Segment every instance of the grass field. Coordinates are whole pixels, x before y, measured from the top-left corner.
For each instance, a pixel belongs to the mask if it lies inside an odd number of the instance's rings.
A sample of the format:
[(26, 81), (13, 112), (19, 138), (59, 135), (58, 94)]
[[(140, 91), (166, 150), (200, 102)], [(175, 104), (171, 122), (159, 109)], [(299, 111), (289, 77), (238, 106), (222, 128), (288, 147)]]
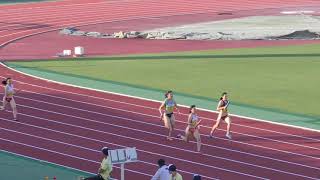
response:
[(320, 87), (319, 79), (320, 75), (320, 66), (319, 53), (320, 45), (306, 45), (302, 46), (274, 47), (246, 49), (230, 49), (210, 51), (151, 54), (120, 57), (105, 57), (88, 59), (76, 60), (35, 61), (25, 62), (15, 62), (7, 63), (11, 66), (21, 66), (31, 68), (35, 68), (47, 71), (53, 71), (92, 79), (103, 80), (108, 80), (148, 88), (163, 90), (171, 89), (177, 92), (184, 93), (190, 95), (217, 99), (222, 91), (226, 91), (230, 93), (230, 98), (234, 103), (264, 108), (269, 108), (278, 111), (316, 116), (320, 115), (318, 108), (318, 101), (320, 97), (319, 91)]

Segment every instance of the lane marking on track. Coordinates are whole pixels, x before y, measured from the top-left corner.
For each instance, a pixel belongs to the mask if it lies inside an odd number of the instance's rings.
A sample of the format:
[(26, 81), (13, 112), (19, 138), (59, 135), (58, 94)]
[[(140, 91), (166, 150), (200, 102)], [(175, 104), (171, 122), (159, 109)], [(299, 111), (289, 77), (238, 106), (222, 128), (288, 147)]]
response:
[(303, 10), (300, 10), (296, 11), (283, 11), (279, 12), (282, 14), (310, 14), (315, 13), (315, 11)]
[[(41, 137), (36, 135), (31, 134), (13, 130), (5, 128), (0, 127), (0, 129), (11, 132), (21, 134), (32, 137), (40, 139), (57, 143), (74, 147), (90, 151), (101, 154), (101, 151), (100, 151), (86, 147), (80, 146), (75, 144), (63, 142), (64, 141), (58, 141), (53, 139)], [(30, 125), (23, 123), (19, 123), (21, 124), (40, 129), (44, 129), (50, 131), (66, 135), (73, 136), (79, 138), (97, 142), (105, 144), (113, 145), (118, 147), (125, 148), (128, 146), (116, 144), (95, 139), (91, 138), (87, 138), (83, 136), (73, 134), (60, 131), (54, 130), (47, 128), (39, 127), (41, 126)], [(139, 160), (137, 161), (148, 165), (157, 166), (156, 163)], [(190, 172), (179, 169), (179, 171), (192, 175), (196, 173), (194, 173)], [(216, 180), (218, 179), (210, 177), (204, 176), (203, 177), (214, 180)], [(141, 150), (139, 150), (139, 151), (147, 153), (149, 153), (149, 152)], [(1, 118), (0, 119), (6, 121), (11, 121)]]
[[(100, 143), (112, 145), (118, 147), (124, 148), (128, 146), (109, 142), (96, 139), (92, 138), (90, 138), (74, 134), (66, 132), (60, 131), (54, 129), (46, 128), (30, 124), (18, 122), (14, 122), (16, 123), (40, 129), (53, 132), (62, 134), (79, 138), (91, 141), (99, 142)], [(138, 151), (149, 154), (160, 156), (162, 157), (173, 158), (173, 157), (155, 153), (147, 151), (140, 149), (138, 149)], [(154, 164), (156, 163), (139, 160), (139, 162), (149, 165), (156, 166), (158, 165)], [(0, 119), (1, 120), (11, 122), (12, 122), (12, 120), (1, 118)], [(209, 177), (203, 176), (206, 177), (206, 178), (216, 180), (216, 178)], [(184, 172), (192, 175), (194, 173), (186, 172), (188, 171), (184, 171)], [(85, 149), (90, 150), (90, 148), (82, 147), (81, 148)], [(65, 145), (66, 145), (70, 143), (65, 143)], [(224, 169), (220, 169), (218, 170), (222, 170)], [(74, 144), (69, 144), (71, 145), (73, 145)], [(75, 144), (74, 148), (76, 146)], [(99, 151), (98, 151), (98, 152), (102, 153)], [(1, 127), (0, 129), (2, 129)], [(11, 129), (10, 131), (12, 131)], [(32, 136), (34, 136), (33, 134)], [(41, 138), (40, 136), (39, 138)], [(60, 142), (59, 140), (58, 142)], [(62, 143), (64, 143), (63, 141)], [(95, 151), (94, 149), (93, 151)]]
[[(107, 116), (112, 115), (110, 114), (102, 113), (95, 111), (88, 110), (84, 109), (78, 108), (73, 107), (60, 104), (53, 103), (40, 100), (32, 99), (33, 98), (28, 98), (17, 95), (16, 97), (22, 99), (28, 100), (51, 105), (79, 111), (96, 114), (98, 115)], [(320, 148), (293, 143), (279, 140), (268, 138), (263, 137), (250, 134), (243, 133), (234, 131), (231, 131), (232, 133), (242, 135), (259, 139), (267, 140), (271, 141), (278, 142), (295, 146), (317, 150), (319, 150), (320, 152)], [(152, 115), (143, 113), (138, 113), (134, 111), (130, 111), (119, 108), (107, 107), (107, 108), (115, 110), (124, 111), (122, 112), (137, 114), (154, 118), (158, 118), (159, 116)], [(186, 122), (182, 121), (177, 120), (175, 121), (183, 124), (186, 124)], [(211, 129), (211, 127), (202, 125), (201, 127), (208, 128), (206, 129)], [(227, 131), (224, 129), (217, 129), (225, 132)], [(187, 114), (183, 114), (186, 116), (187, 116)], [(31, 92), (29, 91), (24, 91), (27, 92)], [(140, 122), (143, 123), (145, 122)]]
[[(60, 92), (67, 94), (71, 94), (79, 96), (87, 97), (100, 100), (114, 102), (132, 106), (140, 107), (148, 109), (156, 110), (158, 113), (158, 108), (154, 108), (147, 106), (130, 103), (125, 102), (106, 98), (102, 98), (94, 96), (76, 93), (68, 91), (61, 90), (37, 85), (23, 82), (18, 80), (14, 81), (17, 82), (23, 85), (27, 85), (33, 87)], [(310, 140), (320, 142), (320, 139), (317, 139), (303, 136), (286, 133), (276, 131), (267, 129), (258, 128), (256, 127), (239, 124), (234, 124), (234, 126), (238, 126), (243, 127), (250, 128), (263, 131), (275, 133), (285, 135), (296, 137), (297, 137)], [(101, 105), (85, 102), (72, 99), (68, 98), (60, 97), (52, 95), (45, 94), (32, 91), (25, 90), (23, 91), (28, 92), (36, 94), (54, 98), (68, 100), (74, 102), (75, 102), (96, 106), (98, 107), (111, 108), (113, 107)], [(210, 118), (204, 117), (200, 117), (203, 119), (211, 121), (216, 120)], [(217, 114), (216, 110), (212, 113)], [(137, 114), (142, 114), (143, 116), (143, 113), (139, 113), (135, 112)], [(189, 114), (185, 114), (181, 113), (181, 115), (187, 115)], [(7, 77), (5, 77), (0, 75), (0, 77), (5, 78)], [(119, 110), (121, 109), (114, 108), (113, 109)], [(126, 111), (126, 112), (130, 112), (135, 113), (131, 111)], [(155, 116), (149, 115), (150, 117), (154, 117)]]
[[(36, 149), (49, 152), (52, 153), (58, 154), (64, 156), (74, 158), (76, 159), (85, 161), (97, 164), (99, 164), (100, 166), (101, 162), (96, 161), (84, 158), (83, 158), (68, 154), (59, 152), (57, 151), (50, 150), (45, 148), (43, 148), (36, 146), (31, 145), (20, 142), (10, 140), (6, 139), (4, 139), (0, 137), (0, 140), (5, 141), (12, 143), (17, 144), (24, 146), (25, 146)], [(151, 177), (152, 175), (136, 171), (126, 168), (127, 171), (143, 175)], [(120, 169), (120, 167), (116, 166), (114, 166), (115, 168)]]
[[(59, 113), (32, 107), (22, 105), (18, 105), (23, 107), (51, 113), (56, 114), (68, 116), (74, 118), (80, 119), (91, 122), (95, 122), (95, 123), (107, 125), (125, 129), (149, 134), (163, 137), (167, 136), (163, 135), (138, 129), (126, 127), (109, 123), (102, 122), (81, 117), (79, 117), (71, 115), (66, 115), (62, 113)], [(257, 145), (253, 145), (248, 143), (238, 142), (240, 141), (229, 140), (223, 139), (223, 140), (236, 142), (237, 143), (254, 146), (257, 147), (288, 153), (302, 156), (311, 158), (315, 158), (316, 157), (312, 157), (295, 153), (265, 147)], [(69, 123), (57, 122), (54, 121), (49, 119), (31, 115), (20, 113), (21, 114), (30, 117), (41, 119), (45, 121), (52, 122), (65, 125), (83, 128), (87, 129), (87, 128), (76, 125), (70, 124)], [(319, 168), (317, 168), (297, 163), (290, 162), (282, 160), (282, 162), (290, 163), (291, 164), (298, 165), (306, 167), (320, 170)], [(94, 131), (106, 134), (109, 134), (117, 136), (122, 136), (117, 134), (105, 132), (89, 128), (88, 129), (88, 130)], [(156, 145), (167, 146), (165, 145), (156, 143), (148, 141), (140, 140), (141, 139), (131, 138), (134, 140), (140, 141), (153, 144)], [(206, 144), (202, 144), (211, 147), (215, 147), (235, 152), (238, 152), (243, 153), (240, 151), (231, 150), (227, 148), (223, 148)], [(133, 119), (116, 116), (114, 116), (110, 115), (110, 117), (122, 119), (127, 120), (131, 120)], [(176, 129), (182, 132), (184, 132), (184, 130), (178, 129)], [(175, 149), (179, 149), (181, 150), (181, 148), (175, 147), (174, 146)], [(189, 152), (195, 153), (195, 151), (191, 151)], [(208, 155), (206, 156), (212, 157), (212, 155)], [(157, 125), (161, 128), (163, 126)], [(173, 148), (173, 147), (168, 146), (170, 147), (168, 148)], [(186, 151), (187, 150), (183, 149), (182, 150)], [(250, 153), (246, 153), (244, 154), (248, 154)], [(263, 157), (265, 156), (261, 156), (259, 157)], [(195, 143), (197, 142), (192, 142)]]
[[(15, 69), (8, 66), (2, 62), (0, 62), (0, 65), (5, 67), (15, 72), (31, 77), (49, 82), (67, 86), (79, 88), (89, 90), (116, 95), (122, 96), (125, 97), (135, 98), (137, 99), (144, 100), (152, 102), (162, 103), (162, 101), (155, 100), (141, 97), (119, 93), (103, 90), (96, 89), (87, 87), (70, 84), (57, 81), (44, 78), (26, 73)], [(292, 125), (290, 125), (282, 123), (274, 122), (266, 120), (255, 118), (244, 116), (233, 114), (230, 113), (230, 115), (235, 117), (242, 118), (249, 120), (251, 120), (263, 122), (289, 127), (310, 131), (316, 132), (320, 132), (320, 130), (308, 128)], [(208, 112), (217, 113), (219, 112), (211, 110), (210, 110), (202, 108), (197, 108), (200, 110)], [(184, 108), (189, 108), (189, 106), (179, 104), (179, 106), (186, 107)]]
[[(97, 140), (98, 139), (89, 138), (81, 136), (63, 132), (56, 130), (54, 130), (37, 126), (24, 123), (16, 122), (13, 123), (23, 124), (29, 126), (52, 131), (73, 136), (84, 138), (91, 141), (103, 142), (103, 141)], [(257, 166), (257, 167), (275, 171), (278, 172), (302, 177), (307, 178), (314, 179), (314, 178), (306, 176), (293, 173), (284, 171), (278, 170), (272, 168), (268, 168), (261, 166)], [(43, 139), (45, 140), (52, 141), (52, 139), (40, 137), (35, 135), (33, 135), (26, 133), (16, 131), (7, 129), (8, 131), (14, 132), (25, 135), (31, 136), (37, 138)], [(159, 155), (168, 157), (168, 156), (161, 154), (159, 154), (138, 149), (138, 151), (144, 152), (147, 153)], [(69, 145), (74, 145), (72, 144), (62, 142), (62, 144)], [(204, 164), (193, 162), (193, 163), (198, 165), (202, 165)], [(13, 122), (11, 121), (6, 119), (0, 118), (1, 119), (6, 121)], [(60, 142), (60, 141), (53, 140), (53, 142), (61, 143)], [(183, 159), (178, 158), (174, 158), (181, 161)], [(118, 146), (122, 146), (123, 145), (115, 144)], [(250, 165), (250, 163), (246, 163), (244, 164)], [(74, 146), (79, 148), (81, 147), (79, 146)], [(7, 128), (0, 128), (1, 129), (5, 129)], [(105, 143), (110, 143), (108, 142), (104, 142)], [(124, 137), (125, 139), (125, 136), (121, 136)], [(112, 143), (111, 143), (111, 144), (115, 145)], [(86, 129), (88, 128), (83, 128)], [(112, 134), (114, 133), (109, 133)], [(196, 152), (191, 152), (194, 153)], [(201, 154), (204, 155), (206, 154)], [(237, 162), (239, 161), (234, 161)], [(90, 129), (89, 127), (88, 129)], [(97, 129), (96, 131), (98, 131)], [(168, 147), (170, 147), (169, 145)], [(171, 158), (173, 158), (172, 156)], [(236, 172), (238, 172), (237, 170)]]
[[(78, 171), (85, 173), (92, 174), (90, 175), (95, 175), (95, 173), (90, 172), (82, 170), (67, 166), (51, 162), (44, 160), (43, 160), (29, 156), (28, 156), (21, 154), (8, 151), (0, 149), (0, 151), (8, 154), (14, 155), (20, 157), (22, 157), (28, 159), (34, 160), (40, 162), (42, 162), (56, 166), (62, 167), (64, 168), (73, 170)], [(116, 180), (118, 179), (114, 179), (112, 180)]]
[[(64, 134), (67, 134), (72, 136), (76, 136), (82, 138), (84, 138), (83, 136), (75, 135), (70, 133), (60, 132), (62, 131), (53, 130), (46, 128), (39, 127), (34, 125), (31, 125), (23, 123), (18, 122), (14, 122), (14, 123), (25, 124), (25, 125), (35, 127), (52, 131)], [(0, 128), (0, 129), (4, 129), (8, 131), (14, 132), (25, 135), (50, 141), (52, 141), (52, 139), (40, 137), (35, 135), (27, 134), (29, 133), (24, 133), (8, 129), (4, 128)], [(270, 168), (264, 168), (270, 170), (274, 170), (278, 172), (279, 172), (296, 176), (301, 176), (301, 177), (313, 179), (314, 178), (310, 177), (293, 173), (288, 172), (279, 170), (277, 170)], [(99, 140), (91, 138), (85, 138), (91, 141), (104, 142)], [(138, 151), (147, 152), (145, 153), (150, 153), (155, 154), (152, 152), (150, 152), (138, 149)], [(74, 144), (65, 143), (63, 141), (62, 144), (67, 145), (72, 145)], [(53, 142), (61, 143), (60, 141), (53, 140)], [(12, 121), (1, 118), (0, 119), (1, 119), (12, 122)], [(161, 156), (167, 156), (162, 154), (158, 154)], [(82, 148), (83, 147), (77, 146), (74, 147)], [(109, 145), (109, 142), (105, 142), (103, 143), (108, 143)], [(178, 160), (182, 160), (180, 159), (178, 158)], [(115, 144), (111, 143), (112, 144), (114, 145)], [(120, 146), (122, 146), (123, 145), (119, 145)], [(86, 149), (88, 150), (89, 149), (85, 148)], [(117, 147), (118, 145), (117, 143)], [(263, 168), (262, 166), (261, 168)]]

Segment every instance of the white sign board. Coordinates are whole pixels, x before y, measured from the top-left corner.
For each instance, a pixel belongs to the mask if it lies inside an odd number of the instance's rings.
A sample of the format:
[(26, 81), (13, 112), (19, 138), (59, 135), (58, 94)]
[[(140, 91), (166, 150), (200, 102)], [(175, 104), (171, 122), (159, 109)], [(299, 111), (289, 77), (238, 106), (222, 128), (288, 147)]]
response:
[(125, 163), (133, 162), (137, 161), (137, 155), (136, 148), (127, 148), (123, 149), (109, 150), (109, 156), (110, 154), (112, 164), (116, 164)]
[(135, 148), (127, 148), (126, 150), (125, 148), (126, 154), (126, 160), (129, 161), (137, 161), (138, 157), (137, 159), (137, 153)]

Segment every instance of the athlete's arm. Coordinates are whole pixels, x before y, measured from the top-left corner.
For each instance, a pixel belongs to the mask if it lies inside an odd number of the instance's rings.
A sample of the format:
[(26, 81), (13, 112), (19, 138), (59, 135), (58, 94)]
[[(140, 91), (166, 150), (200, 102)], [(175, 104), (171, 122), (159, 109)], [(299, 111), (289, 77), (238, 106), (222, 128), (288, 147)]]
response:
[(180, 113), (177, 103), (175, 101), (175, 107), (178, 113), (180, 114)]
[(6, 99), (7, 96), (7, 92), (8, 94), (7, 90), (7, 86), (5, 86), (5, 91), (4, 96)]
[(165, 106), (165, 101), (160, 105), (159, 109), (160, 117), (164, 116), (163, 115), (162, 110)]
[(192, 114), (189, 114), (188, 119), (188, 125), (192, 125)]
[(221, 107), (222, 101), (220, 100), (217, 107), (217, 111), (223, 110), (225, 107)]

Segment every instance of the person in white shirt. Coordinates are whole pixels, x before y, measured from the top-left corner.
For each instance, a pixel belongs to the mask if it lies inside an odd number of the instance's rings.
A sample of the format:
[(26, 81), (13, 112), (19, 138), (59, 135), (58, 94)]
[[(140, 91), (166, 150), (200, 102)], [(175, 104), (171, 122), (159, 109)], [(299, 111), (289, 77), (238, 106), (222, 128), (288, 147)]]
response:
[(151, 179), (152, 180), (170, 180), (170, 174), (168, 168), (169, 167), (165, 164), (165, 160), (161, 159), (159, 159), (158, 162), (159, 168), (155, 174)]

